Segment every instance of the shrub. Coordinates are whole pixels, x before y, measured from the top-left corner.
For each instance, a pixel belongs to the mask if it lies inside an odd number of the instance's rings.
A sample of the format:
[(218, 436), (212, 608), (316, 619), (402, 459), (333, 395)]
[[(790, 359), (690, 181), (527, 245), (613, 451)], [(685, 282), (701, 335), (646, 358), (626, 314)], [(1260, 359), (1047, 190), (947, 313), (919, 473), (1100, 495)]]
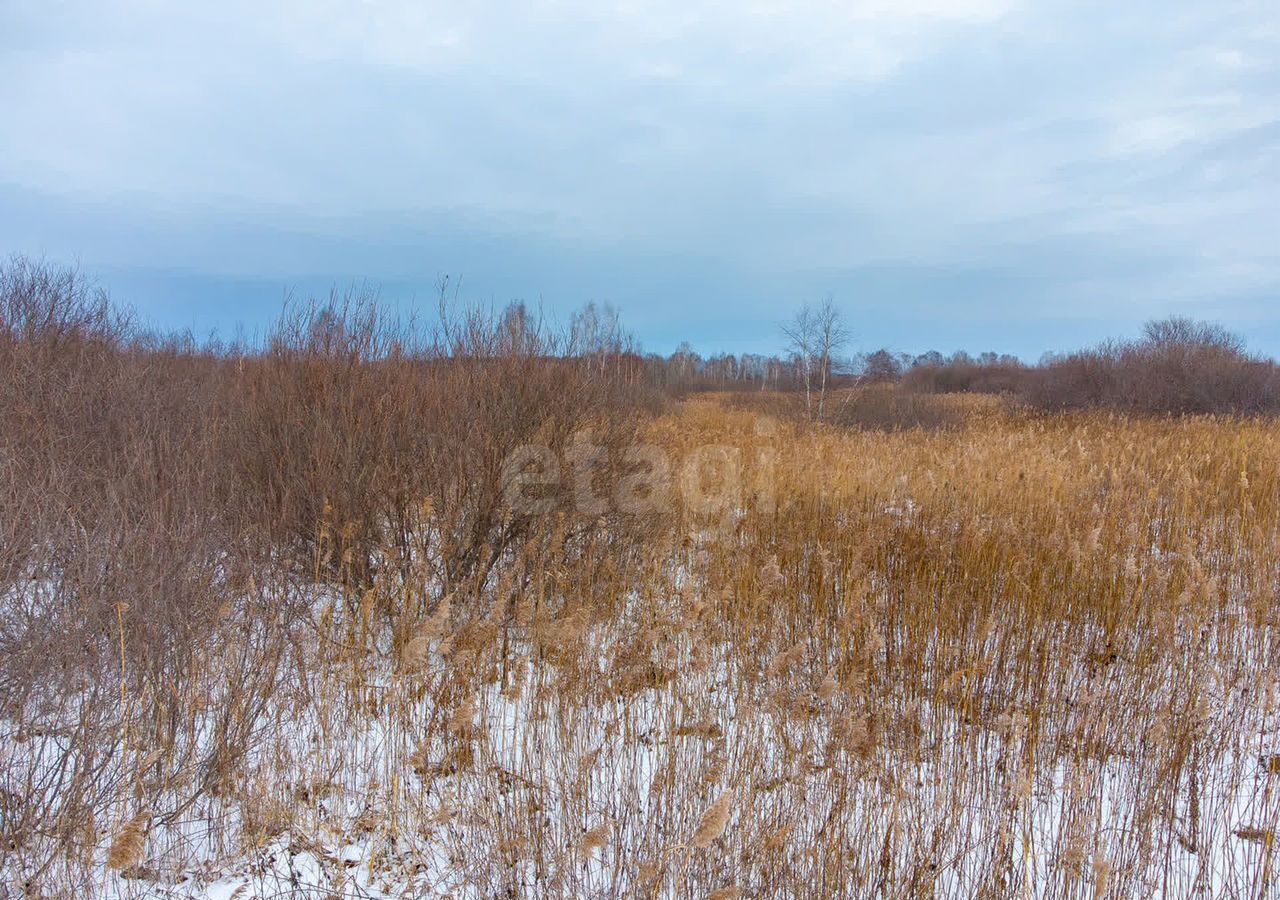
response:
[(906, 371), (902, 378), (902, 385), (909, 390), (926, 393), (956, 393), (965, 392), (993, 394), (1018, 392), (1025, 384), (1031, 370), (1026, 366), (1014, 361), (991, 363), (981, 363), (951, 360), (943, 363), (918, 365)]
[[(443, 311), (440, 324), (426, 329), (388, 315), (370, 294), (353, 294), (289, 307), (262, 350), (200, 348), (193, 341), (146, 336), (75, 272), (17, 258), (0, 269), (0, 594), (0, 737), (65, 732), (73, 703), (75, 736), (68, 742), (41, 742), (26, 781), (0, 783), (0, 818), (8, 838), (68, 844), (128, 781), (134, 747), (164, 747), (168, 761), (182, 769), (185, 799), (213, 790), (246, 749), (310, 613), (308, 596), (328, 585), (347, 604), (359, 604), (375, 579), (386, 585), (398, 577), (405, 590), (381, 593), (375, 611), (391, 624), (416, 618), (448, 592), (464, 610), (498, 562), (516, 553), (571, 552), (596, 522), (511, 515), (504, 505), (505, 461), (528, 442), (559, 448), (584, 428), (606, 452), (627, 433), (640, 394), (611, 354), (564, 358), (561, 340), (517, 307), (498, 315), (481, 310)], [(213, 743), (187, 709), (221, 709)]]
[(1147, 324), (1143, 338), (1134, 342), (1105, 344), (1097, 348), (1048, 361), (1026, 382), (1021, 395), (1031, 406), (1046, 410), (1106, 408), (1128, 413), (1161, 415), (1202, 414), (1256, 415), (1280, 412), (1280, 370), (1273, 362), (1245, 354), (1241, 339), (1215, 325), (1174, 318)]
[(881, 383), (850, 390), (838, 398), (832, 420), (835, 425), (883, 431), (894, 431), (915, 429), (936, 430), (954, 427), (962, 423), (967, 415), (966, 408), (946, 398), (905, 390), (898, 385)]

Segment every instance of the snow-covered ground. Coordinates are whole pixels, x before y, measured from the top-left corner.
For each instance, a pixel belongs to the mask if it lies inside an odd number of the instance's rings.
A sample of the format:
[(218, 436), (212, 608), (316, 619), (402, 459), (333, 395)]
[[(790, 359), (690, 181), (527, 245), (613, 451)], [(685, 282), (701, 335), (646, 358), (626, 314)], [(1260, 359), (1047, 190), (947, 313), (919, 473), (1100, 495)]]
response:
[[(1280, 735), (1260, 717), (1256, 685), (1225, 688), (1204, 709), (1203, 737), (1218, 755), (1189, 761), (1178, 776), (1121, 753), (1095, 759), (1079, 749), (1030, 755), (1025, 714), (1005, 714), (976, 727), (945, 702), (914, 702), (897, 707), (859, 746), (862, 701), (844, 691), (824, 698), (782, 663), (765, 674), (778, 690), (747, 713), (737, 708), (745, 696), (728, 656), (715, 650), (695, 664), (690, 636), (677, 633), (655, 644), (649, 661), (666, 659), (687, 673), (662, 684), (616, 693), (605, 688), (617, 663), (615, 638), (594, 645), (600, 689), (565, 705), (556, 692), (563, 673), (519, 657), (523, 670), (445, 707), (451, 660), (434, 654), (424, 673), (403, 678), (390, 669), (368, 675), (363, 709), (314, 697), (310, 707), (282, 703), (272, 741), (259, 747), (239, 777), (250, 787), (228, 797), (203, 797), (181, 819), (151, 831), (141, 866), (121, 874), (106, 867), (106, 841), (96, 851), (91, 895), (132, 900), (296, 897), (357, 898), (535, 896), (637, 896), (704, 896), (720, 882), (741, 888), (744, 896), (775, 896), (765, 874), (745, 859), (785, 829), (786, 857), (820, 872), (807, 848), (843, 846), (851, 859), (845, 879), (883, 867), (887, 896), (909, 896), (927, 882), (933, 897), (972, 897), (998, 871), (1009, 871), (1008, 897), (1115, 896), (1109, 885), (1142, 885), (1146, 897), (1275, 897), (1271, 838), (1280, 814)], [(727, 787), (737, 799), (723, 837), (706, 852), (688, 847), (700, 814)], [(1086, 739), (1107, 721), (1105, 680), (1082, 698), (1077, 716)], [(1146, 841), (1163, 849), (1142, 861), (1125, 857)], [(856, 895), (852, 880), (826, 889)]]

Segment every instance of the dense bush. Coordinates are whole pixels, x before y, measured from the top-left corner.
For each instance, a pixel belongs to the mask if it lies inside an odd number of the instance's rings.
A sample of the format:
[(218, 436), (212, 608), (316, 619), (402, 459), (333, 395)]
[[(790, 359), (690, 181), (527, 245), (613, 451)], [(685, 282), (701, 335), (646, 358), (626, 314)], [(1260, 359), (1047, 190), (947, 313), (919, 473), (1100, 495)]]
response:
[(1280, 371), (1274, 362), (1246, 354), (1242, 340), (1217, 326), (1174, 318), (1147, 324), (1143, 337), (1133, 342), (1105, 344), (1097, 348), (1045, 361), (1024, 384), (1020, 394), (1031, 406), (1046, 410), (1105, 408), (1136, 414), (1268, 414), (1280, 411)]
[[(559, 449), (582, 428), (606, 451), (622, 437), (640, 399), (635, 382), (606, 352), (568, 358), (561, 340), (516, 306), (499, 316), (475, 309), (443, 314), (438, 326), (422, 329), (386, 315), (371, 297), (338, 297), (289, 309), (263, 349), (199, 347), (190, 339), (145, 335), (75, 272), (17, 258), (0, 268), (0, 601), (0, 740), (75, 729), (65, 743), (44, 742), (26, 782), (0, 782), (1, 855), (35, 841), (67, 845), (92, 823), (99, 796), (129, 782), (132, 746), (163, 747), (188, 798), (209, 790), (249, 743), (258, 712), (272, 693), (310, 608), (292, 605), (321, 586), (358, 605), (374, 578), (416, 584), (368, 611), (388, 623), (420, 617), (447, 592), (461, 605), (475, 599), (497, 559), (572, 546), (573, 535), (593, 526), (570, 519), (551, 534), (546, 523), (510, 512), (503, 504), (507, 458), (528, 442)], [(182, 710), (212, 704), (224, 710), (215, 752)]]
[(1031, 371), (1027, 366), (1015, 361), (985, 363), (953, 359), (944, 363), (917, 365), (905, 372), (901, 380), (902, 385), (910, 390), (926, 393), (953, 393), (964, 392), (994, 394), (1019, 392), (1026, 383)]
[(842, 426), (884, 431), (893, 431), (914, 429), (937, 430), (956, 426), (964, 420), (966, 413), (956, 404), (945, 398), (907, 390), (893, 384), (879, 383), (851, 390), (841, 395), (834, 404), (833, 424)]

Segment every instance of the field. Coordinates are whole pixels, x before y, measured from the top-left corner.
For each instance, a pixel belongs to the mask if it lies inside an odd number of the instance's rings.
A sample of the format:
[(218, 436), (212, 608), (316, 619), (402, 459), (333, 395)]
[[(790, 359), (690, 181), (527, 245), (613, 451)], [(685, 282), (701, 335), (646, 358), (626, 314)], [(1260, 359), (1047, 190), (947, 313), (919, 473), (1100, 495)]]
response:
[[(413, 579), (378, 582), (358, 597), (337, 589), (315, 598), (316, 618), (301, 628), (262, 716), (271, 724), (221, 784), (134, 848), (120, 846), (133, 824), (116, 822), (113, 851), (140, 867), (133, 882), (112, 874), (112, 889), (125, 897), (183, 892), (175, 877), (231, 869), (218, 883), (269, 896), (304, 878), (320, 896), (347, 883), (391, 894), (666, 896), (835, 894), (893, 896), (1269, 896), (1280, 764), (1276, 739), (1275, 474), (1280, 445), (1271, 427), (1211, 421), (1139, 424), (1094, 417), (1030, 422), (990, 415), (953, 434), (808, 432), (704, 399), (649, 423), (650, 441), (680, 460), (704, 447), (733, 448), (743, 479), (711, 471), (698, 508), (655, 519), (643, 545), (620, 554), (592, 543), (562, 571), (503, 571), (490, 609), (436, 608), (423, 626), (398, 640), (377, 627), (376, 609), (423, 605)], [(163, 776), (168, 748), (143, 731), (132, 736), (140, 783)], [(196, 701), (213, 735), (247, 713), (213, 694)], [(236, 666), (234, 644), (199, 664)], [(9, 747), (13, 767), (25, 744)]]
[[(119, 344), (93, 319), (73, 343), (15, 338), (5, 358), (4, 702), (0, 864), (7, 897), (754, 897), (1277, 897), (1274, 836), (1280, 817), (1279, 609), (1280, 433), (1268, 419), (1031, 413), (993, 397), (932, 396), (937, 427), (888, 428), (799, 422), (782, 396), (694, 394), (682, 400), (627, 399), (623, 367), (554, 364), (506, 335), (512, 322), (472, 319), (461, 332), (470, 363), (317, 350), (314, 319), (292, 347), (249, 358)], [(864, 402), (857, 394), (832, 397), (836, 409)]]

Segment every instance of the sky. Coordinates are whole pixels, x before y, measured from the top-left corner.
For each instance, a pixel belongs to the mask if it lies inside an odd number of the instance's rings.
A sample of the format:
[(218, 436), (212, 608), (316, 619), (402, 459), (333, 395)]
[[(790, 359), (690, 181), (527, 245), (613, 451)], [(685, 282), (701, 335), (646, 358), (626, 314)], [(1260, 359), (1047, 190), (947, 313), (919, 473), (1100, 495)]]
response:
[(367, 282), (392, 306), (434, 308), (437, 279), (450, 274), (466, 301), (498, 305), (521, 298), (560, 322), (585, 301), (612, 302), (646, 350), (667, 353), (684, 339), (703, 352), (781, 350), (780, 326), (800, 305), (831, 296), (854, 334), (851, 350), (997, 350), (1029, 358), (1135, 332), (1149, 318), (1175, 313), (1223, 321), (1259, 352), (1280, 356), (1280, 11), (1274, 1), (844, 0), (437, 2), (430, 0), (220, 0), (216, 3), (128, 0), (0, 0), (0, 250), (75, 264), (153, 326), (229, 335), (238, 321), (254, 332), (278, 314), (284, 299)]

